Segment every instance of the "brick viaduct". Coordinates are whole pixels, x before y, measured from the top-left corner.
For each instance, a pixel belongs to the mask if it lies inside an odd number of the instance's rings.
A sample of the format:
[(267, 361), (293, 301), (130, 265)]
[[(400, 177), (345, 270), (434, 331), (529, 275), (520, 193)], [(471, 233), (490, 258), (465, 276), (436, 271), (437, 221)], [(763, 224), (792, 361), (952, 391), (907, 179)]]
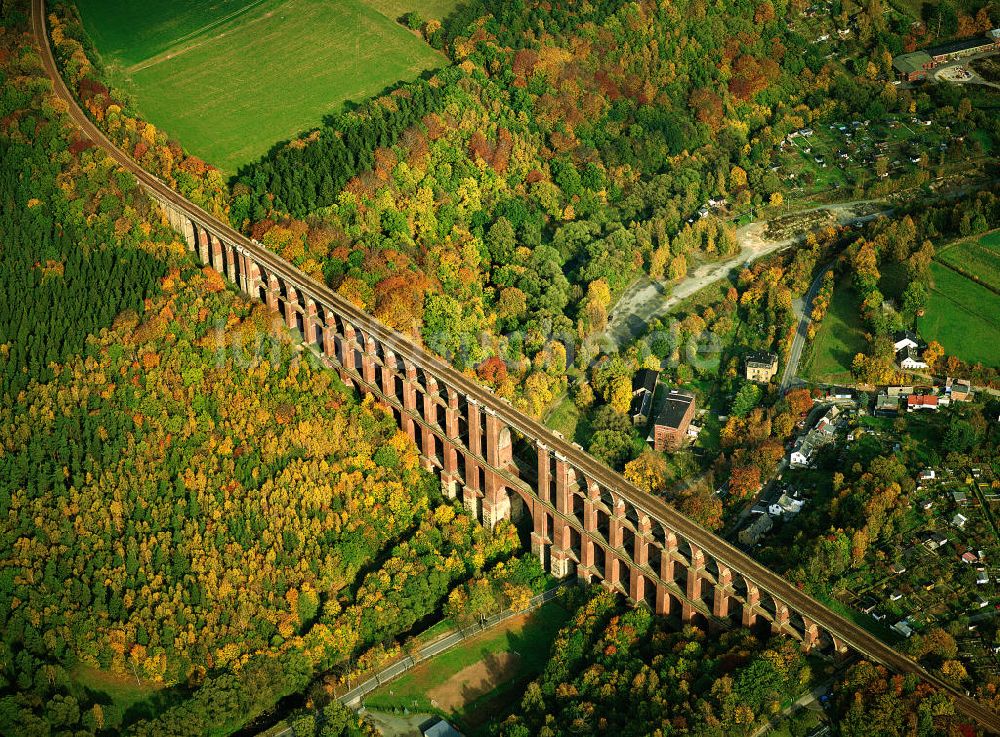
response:
[(764, 627), (799, 639), (805, 648), (819, 647), (839, 653), (852, 649), (896, 672), (911, 672), (954, 695), (958, 709), (991, 731), (1000, 733), (1000, 716), (811, 597), (660, 500), (637, 489), (625, 479), (408, 339), (388, 328), (321, 283), (175, 193), (110, 142), (83, 113), (58, 74), (45, 33), (42, 0), (33, 0), (33, 22), (44, 64), (75, 122), (138, 180), (201, 261), (225, 276), (249, 297), (261, 300), (326, 364), (339, 371), (342, 379), (390, 408), (401, 427), (419, 447), (425, 467), (437, 473), (447, 496), (458, 498), (488, 526), (510, 516), (513, 506), (523, 507), (532, 520), (531, 549), (553, 575), (597, 582), (655, 610), (710, 629), (731, 626)]

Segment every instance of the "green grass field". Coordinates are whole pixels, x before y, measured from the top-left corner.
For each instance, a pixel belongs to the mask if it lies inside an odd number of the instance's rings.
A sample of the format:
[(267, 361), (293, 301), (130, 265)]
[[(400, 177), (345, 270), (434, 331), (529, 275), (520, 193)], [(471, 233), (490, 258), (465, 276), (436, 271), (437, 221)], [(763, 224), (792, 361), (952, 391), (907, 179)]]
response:
[(257, 8), (269, 0), (175, 0), (169, 3), (152, 3), (141, 0), (76, 0), (89, 34), (106, 60), (116, 62), (128, 67), (149, 59), (165, 51), (172, 46), (215, 29), (221, 30), (231, 22), (238, 22), (241, 16)]
[(453, 0), (415, 0), (412, 4), (397, 0), (218, 0), (198, 5), (191, 0), (152, 6), (132, 0), (80, 0), (80, 11), (88, 31), (103, 55), (134, 94), (141, 114), (193, 152), (231, 175), (241, 165), (262, 156), (272, 145), (320, 124), (324, 116), (341, 110), (344, 102), (364, 100), (398, 81), (414, 79), (424, 71), (445, 65), (447, 59), (385, 14), (412, 9), (427, 18), (429, 9), (440, 15), (454, 6)]
[(500, 706), (519, 700), (522, 686), (540, 673), (548, 659), (553, 640), (570, 615), (559, 602), (549, 602), (524, 619), (517, 619), (466, 642), (417, 667), (403, 676), (381, 687), (364, 700), (366, 706), (377, 710), (408, 709), (412, 711), (440, 712), (429, 699), (428, 692), (447, 683), (453, 676), (469, 666), (505, 653), (517, 654), (516, 666), (506, 682), (469, 703), (457, 713), (449, 714), (465, 725), (473, 727), (484, 722), (486, 717)]
[(934, 284), (925, 315), (919, 322), (919, 332), (924, 339), (939, 341), (947, 353), (956, 355), (966, 361), (995, 366), (1000, 365), (1000, 322), (996, 319), (1000, 312), (1000, 295), (965, 277), (942, 264), (934, 262), (930, 265)]
[(938, 260), (976, 281), (989, 286), (996, 290), (1000, 290), (1000, 231), (982, 237), (959, 241), (942, 248), (937, 257)]
[(834, 383), (848, 381), (851, 377), (850, 370), (854, 356), (866, 349), (863, 325), (858, 310), (858, 299), (848, 279), (841, 279), (835, 286), (832, 301), (827, 314), (821, 323), (812, 345), (806, 374), (813, 381)]
[(368, 0), (368, 4), (390, 19), (395, 20), (409, 12), (414, 11), (425, 21), (432, 19), (442, 21), (453, 11), (458, 4), (457, 0)]
[(184, 698), (175, 691), (153, 682), (136, 679), (133, 675), (116, 674), (90, 666), (81, 664), (74, 667), (70, 673), (75, 692), (88, 693), (101, 704), (117, 706), (127, 724), (142, 719), (152, 718)]

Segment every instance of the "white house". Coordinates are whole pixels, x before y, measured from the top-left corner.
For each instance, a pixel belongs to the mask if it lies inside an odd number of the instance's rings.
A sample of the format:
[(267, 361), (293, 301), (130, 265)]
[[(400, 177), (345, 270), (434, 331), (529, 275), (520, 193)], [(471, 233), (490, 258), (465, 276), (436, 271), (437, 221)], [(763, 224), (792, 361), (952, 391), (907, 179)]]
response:
[(790, 456), (790, 465), (793, 467), (808, 467), (817, 449), (820, 445), (817, 437), (810, 435), (804, 438), (792, 452)]
[(918, 338), (914, 332), (905, 330), (903, 331), (898, 331), (894, 336), (894, 347), (897, 352), (906, 348), (919, 348)]
[(914, 633), (908, 622), (904, 619), (894, 624), (891, 628), (905, 638), (908, 638)]
[(909, 347), (901, 349), (897, 355), (899, 366), (905, 370), (916, 370), (928, 368), (928, 365), (922, 358), (915, 347)]
[(781, 516), (785, 514), (793, 515), (798, 513), (804, 505), (806, 501), (792, 497), (783, 493), (778, 500), (769, 506), (769, 514), (776, 516)]

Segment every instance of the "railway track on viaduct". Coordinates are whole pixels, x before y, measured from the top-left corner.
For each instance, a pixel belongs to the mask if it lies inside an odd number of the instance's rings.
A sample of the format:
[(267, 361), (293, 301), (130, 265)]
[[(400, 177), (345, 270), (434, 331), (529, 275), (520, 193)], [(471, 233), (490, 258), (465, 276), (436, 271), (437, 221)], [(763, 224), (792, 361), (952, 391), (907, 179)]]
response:
[[(327, 287), (173, 191), (120, 150), (86, 115), (60, 76), (46, 33), (44, 0), (32, 0), (32, 22), (43, 65), (74, 123), (136, 179), (205, 261), (237, 283), (248, 295), (264, 299), (276, 314), (284, 310), (289, 326), (302, 328), (305, 342), (362, 391), (372, 392), (391, 407), (402, 425), (420, 446), (428, 467), (441, 473), (443, 483), (462, 488), (468, 506), (481, 510), (488, 523), (504, 512), (500, 503), (511, 490), (522, 496), (533, 515), (532, 549), (544, 559), (549, 555), (553, 572), (565, 576), (575, 567), (578, 576), (617, 588), (636, 601), (647, 600), (661, 613), (669, 612), (672, 600), (683, 605), (684, 618), (725, 619), (735, 606), (742, 610), (744, 625), (762, 618), (776, 631), (795, 635), (809, 646), (818, 642), (818, 632), (827, 633), (838, 650), (849, 648), (895, 672), (917, 676), (954, 697), (957, 710), (989, 733), (1000, 734), (1000, 715), (883, 642), (852, 621), (819, 602), (661, 500), (643, 492), (580, 449), (517, 410), (405, 336), (390, 329)], [(517, 478), (509, 447), (512, 433), (532, 443), (538, 454), (538, 477), (533, 488)], [(703, 586), (714, 592), (714, 600), (704, 596)], [(417, 390), (423, 395), (422, 409), (418, 407)], [(799, 629), (789, 624), (792, 613)]]

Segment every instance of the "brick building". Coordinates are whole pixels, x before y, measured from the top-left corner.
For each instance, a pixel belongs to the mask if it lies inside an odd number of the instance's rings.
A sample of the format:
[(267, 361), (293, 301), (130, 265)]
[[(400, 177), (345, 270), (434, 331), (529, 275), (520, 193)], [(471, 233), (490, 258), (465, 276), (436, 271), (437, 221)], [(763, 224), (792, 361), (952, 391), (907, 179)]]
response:
[(691, 394), (672, 389), (664, 398), (656, 417), (649, 437), (646, 442), (652, 442), (654, 449), (658, 451), (675, 450), (681, 446), (691, 422), (695, 411), (695, 397)]

